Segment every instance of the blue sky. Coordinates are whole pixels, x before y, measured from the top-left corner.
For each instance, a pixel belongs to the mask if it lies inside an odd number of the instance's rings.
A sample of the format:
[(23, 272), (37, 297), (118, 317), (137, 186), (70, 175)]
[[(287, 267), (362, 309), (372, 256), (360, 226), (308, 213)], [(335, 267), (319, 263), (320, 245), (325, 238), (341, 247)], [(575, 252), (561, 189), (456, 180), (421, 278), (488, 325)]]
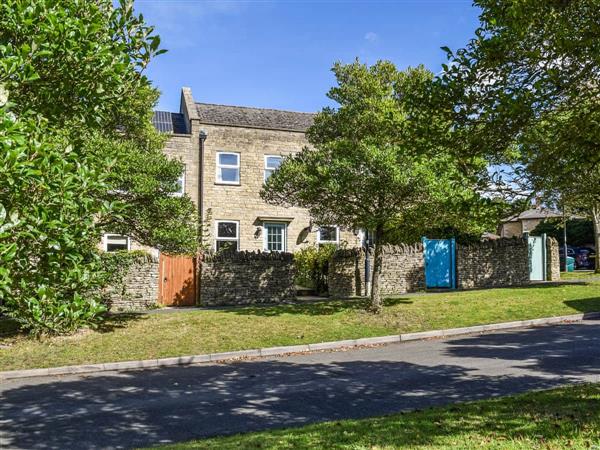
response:
[(469, 0), (323, 1), (280, 1), (137, 0), (136, 7), (161, 36), (163, 48), (170, 50), (154, 60), (146, 74), (162, 92), (158, 108), (178, 112), (181, 86), (190, 86), (197, 101), (215, 103), (306, 111), (317, 111), (329, 103), (325, 93), (335, 83), (330, 68), (335, 61), (352, 62), (357, 56), (362, 62), (373, 63), (380, 59), (389, 59), (400, 68), (422, 64), (437, 73), (446, 59), (440, 47), (446, 45), (453, 49), (464, 46), (472, 36), (478, 24), (478, 11)]

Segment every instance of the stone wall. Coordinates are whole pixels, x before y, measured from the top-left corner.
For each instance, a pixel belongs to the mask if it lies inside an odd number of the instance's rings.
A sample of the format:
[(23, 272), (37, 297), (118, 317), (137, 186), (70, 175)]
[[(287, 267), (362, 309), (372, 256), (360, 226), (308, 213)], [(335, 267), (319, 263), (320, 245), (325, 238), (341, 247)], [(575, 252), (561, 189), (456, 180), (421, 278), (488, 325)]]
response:
[(158, 258), (148, 255), (139, 255), (134, 257), (122, 275), (118, 276), (116, 280), (109, 286), (103, 290), (102, 295), (103, 300), (108, 306), (110, 311), (124, 311), (143, 310), (157, 306), (158, 298), (159, 266)]
[(554, 238), (548, 237), (546, 241), (547, 267), (547, 281), (560, 281), (560, 256), (559, 245), (558, 241)]
[[(529, 283), (529, 265), (527, 240), (520, 238), (480, 242), (470, 245), (457, 245), (457, 288), (464, 289), (515, 286)], [(383, 296), (393, 296), (425, 289), (425, 270), (422, 244), (413, 245), (382, 246), (383, 260), (380, 284)], [(329, 290), (330, 296), (340, 298), (365, 295), (364, 278), (365, 256), (363, 248), (352, 250), (340, 250), (333, 255), (328, 276)], [(373, 264), (373, 256), (371, 252), (371, 269)]]
[(336, 251), (329, 262), (328, 279), (328, 290), (330, 297), (337, 298), (345, 298), (364, 295), (365, 263), (365, 251), (361, 248), (353, 249), (341, 249)]
[(521, 285), (529, 283), (529, 260), (527, 240), (522, 238), (513, 238), (511, 239), (500, 239), (481, 242), (470, 245), (457, 245), (456, 263), (457, 267), (457, 285), (458, 289), (486, 288)]
[(242, 305), (262, 303), (277, 303), (289, 301), (294, 301), (296, 296), (294, 282), (295, 270), (292, 253), (235, 252), (231, 253), (225, 253), (204, 255), (201, 263), (200, 296), (201, 305), (206, 306), (231, 305)]
[(412, 245), (386, 245), (382, 247), (383, 261), (380, 282), (382, 296), (394, 296), (425, 289), (425, 276), (423, 250), (422, 243)]
[[(421, 244), (401, 245), (396, 246), (386, 245), (382, 247), (382, 268), (380, 281), (381, 293), (385, 296), (393, 296), (424, 289), (425, 285), (423, 250)], [(342, 298), (366, 295), (366, 288), (364, 284), (365, 274), (365, 252), (363, 248), (348, 250), (343, 248), (335, 253), (330, 262), (328, 278), (329, 291), (330, 297)], [(372, 272), (374, 257), (372, 248), (370, 254)]]

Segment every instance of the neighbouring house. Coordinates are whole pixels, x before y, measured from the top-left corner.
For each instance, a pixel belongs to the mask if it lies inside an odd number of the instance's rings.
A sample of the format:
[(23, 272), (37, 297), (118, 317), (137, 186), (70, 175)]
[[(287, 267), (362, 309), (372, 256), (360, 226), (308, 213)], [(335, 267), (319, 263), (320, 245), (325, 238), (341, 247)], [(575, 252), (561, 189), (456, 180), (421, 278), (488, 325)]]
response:
[(533, 208), (505, 219), (499, 227), (498, 234), (502, 237), (521, 237), (525, 233), (530, 233), (543, 221), (550, 218), (557, 218), (562, 217), (562, 214), (545, 208)]
[[(181, 195), (186, 194), (197, 204), (204, 227), (203, 244), (217, 251), (228, 246), (240, 250), (293, 252), (305, 245), (327, 243), (357, 245), (361, 242), (360, 233), (341, 229), (334, 224), (315, 226), (306, 209), (277, 207), (264, 203), (259, 194), (264, 182), (280, 164), (284, 157), (298, 152), (308, 145), (305, 132), (312, 123), (314, 114), (270, 109), (202, 103), (195, 101), (189, 88), (184, 87), (181, 93), (180, 112), (156, 111), (152, 121), (158, 130), (169, 135), (164, 152), (170, 157), (180, 159), (186, 166), (180, 180)], [(137, 248), (126, 236), (105, 235), (103, 245), (106, 251)]]

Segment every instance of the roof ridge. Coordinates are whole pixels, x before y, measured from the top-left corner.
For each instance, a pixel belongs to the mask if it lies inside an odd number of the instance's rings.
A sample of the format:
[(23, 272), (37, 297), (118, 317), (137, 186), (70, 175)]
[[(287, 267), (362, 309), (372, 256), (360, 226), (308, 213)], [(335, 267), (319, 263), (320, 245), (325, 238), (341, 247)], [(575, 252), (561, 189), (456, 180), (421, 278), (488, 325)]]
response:
[(219, 106), (237, 108), (247, 109), (260, 110), (269, 111), (286, 112), (298, 114), (302, 114), (313, 115), (318, 114), (315, 112), (311, 112), (297, 111), (284, 109), (268, 108), (248, 106), (234, 105), (229, 105), (216, 103), (200, 102), (195, 102), (196, 105)]

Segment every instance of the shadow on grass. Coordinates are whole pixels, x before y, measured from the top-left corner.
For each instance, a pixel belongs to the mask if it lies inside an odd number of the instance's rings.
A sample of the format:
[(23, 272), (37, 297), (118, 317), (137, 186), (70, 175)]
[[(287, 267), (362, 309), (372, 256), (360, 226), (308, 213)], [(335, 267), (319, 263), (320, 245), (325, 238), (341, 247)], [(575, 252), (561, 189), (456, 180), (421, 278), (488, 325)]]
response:
[[(95, 331), (102, 333), (110, 333), (118, 329), (126, 328), (131, 322), (145, 319), (147, 315), (140, 313), (118, 313), (114, 314), (107, 314), (102, 322)], [(33, 336), (29, 336), (27, 332), (20, 329), (19, 325), (15, 320), (4, 318), (0, 320), (0, 339), (3, 338), (8, 339), (20, 337), (27, 338), (29, 337), (34, 338)], [(39, 339), (44, 339), (51, 336), (42, 335)]]
[(106, 315), (104, 320), (97, 330), (98, 332), (103, 333), (109, 333), (114, 331), (117, 329), (125, 328), (132, 322), (141, 320), (145, 320), (147, 318), (147, 314), (142, 313), (128, 312), (121, 313), (110, 313)]
[[(349, 299), (345, 300), (327, 300), (307, 303), (268, 305), (244, 306), (236, 307), (211, 308), (209, 309), (241, 315), (250, 315), (268, 317), (272, 317), (287, 314), (296, 314), (308, 316), (327, 316), (346, 311), (367, 311), (369, 306), (369, 301), (364, 299)], [(389, 307), (401, 304), (411, 304), (414, 302), (408, 298), (384, 299), (384, 305)]]
[[(430, 345), (427, 362), (406, 361), (399, 353), (376, 350), (364, 351), (348, 358), (343, 355), (327, 355), (162, 369), (123, 373), (109, 373), (59, 380), (52, 378), (10, 383), (1, 386), (0, 416), (9, 420), (0, 421), (0, 435), (7, 448), (132, 448), (204, 437), (346, 419), (356, 419), (465, 401), (484, 399), (594, 379), (600, 371), (596, 363), (600, 353), (599, 325), (579, 324), (559, 327), (554, 331), (542, 328), (485, 336), (477, 336)], [(512, 437), (548, 436), (559, 433), (562, 438), (574, 438), (580, 430), (598, 427), (600, 411), (597, 394), (592, 397), (567, 392), (549, 395), (542, 401), (500, 402), (489, 407), (475, 406), (449, 411), (447, 426), (438, 425), (445, 416), (436, 410), (412, 416), (405, 422), (388, 423), (382, 419), (365, 428), (356, 425), (346, 437), (341, 433), (330, 442), (335, 446), (368, 433), (366, 447), (434, 445), (441, 439), (467, 433), (501, 431)], [(576, 424), (571, 428), (554, 427), (559, 413)], [(315, 443), (301, 448), (328, 448), (318, 444), (318, 434)], [(498, 357), (507, 359), (497, 368)]]

